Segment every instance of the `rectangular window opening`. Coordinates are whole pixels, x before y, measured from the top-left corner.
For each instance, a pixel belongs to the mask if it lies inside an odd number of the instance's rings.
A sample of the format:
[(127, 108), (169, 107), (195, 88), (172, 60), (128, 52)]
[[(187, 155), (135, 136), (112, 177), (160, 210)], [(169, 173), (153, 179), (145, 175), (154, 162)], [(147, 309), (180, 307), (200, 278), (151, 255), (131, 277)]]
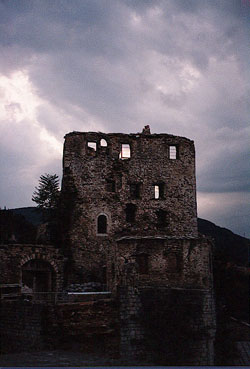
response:
[(169, 148), (169, 158), (172, 159), (177, 159), (177, 146), (175, 145), (170, 145)]
[(147, 274), (149, 273), (149, 255), (145, 254), (138, 254), (140, 255), (136, 255), (136, 261), (138, 265), (138, 271), (140, 275)]
[(133, 183), (131, 184), (130, 185), (130, 194), (131, 198), (136, 199), (140, 198), (141, 183)]
[(157, 224), (158, 228), (164, 228), (167, 224), (167, 215), (166, 211), (165, 211), (161, 209), (160, 209), (156, 212), (157, 220)]
[(131, 157), (130, 145), (128, 144), (122, 144), (120, 156), (121, 159), (127, 159)]
[(95, 152), (97, 147), (97, 146), (96, 142), (90, 142), (90, 140), (87, 144), (88, 148), (93, 149)]
[(164, 197), (164, 183), (157, 183), (159, 184), (155, 184), (154, 187), (154, 198), (157, 199), (163, 199)]
[(106, 187), (107, 192), (115, 192), (116, 190), (116, 185), (114, 180), (107, 180)]
[(130, 223), (134, 223), (135, 222), (136, 212), (136, 205), (132, 204), (127, 204), (126, 207), (125, 211), (126, 215), (126, 221)]
[(155, 199), (159, 199), (160, 197), (160, 192), (159, 185), (154, 185), (154, 197)]

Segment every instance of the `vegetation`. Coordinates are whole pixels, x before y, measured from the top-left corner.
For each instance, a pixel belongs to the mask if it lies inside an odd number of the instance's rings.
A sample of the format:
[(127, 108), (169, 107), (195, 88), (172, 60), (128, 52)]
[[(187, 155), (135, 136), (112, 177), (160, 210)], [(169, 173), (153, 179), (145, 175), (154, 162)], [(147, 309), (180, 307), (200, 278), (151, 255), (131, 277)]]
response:
[(244, 237), (240, 236), (225, 228), (220, 227), (209, 221), (199, 218), (198, 219), (198, 229), (200, 233), (212, 238), (214, 241), (214, 258), (217, 260), (221, 260), (226, 263), (228, 262), (233, 263), (237, 265), (248, 266), (249, 258), (250, 240)]
[(40, 176), (39, 182), (39, 186), (35, 188), (32, 198), (32, 202), (33, 201), (37, 203), (37, 210), (42, 212), (43, 227), (38, 227), (38, 233), (37, 237), (39, 243), (52, 243), (56, 245), (58, 244), (59, 236), (59, 226), (58, 221), (59, 201), (60, 195), (59, 184), (59, 180), (58, 175), (54, 174), (45, 174)]
[(36, 202), (38, 207), (39, 208), (47, 210), (53, 210), (57, 208), (58, 204), (60, 191), (59, 190), (59, 179), (57, 175), (45, 174), (46, 175), (41, 175), (39, 181), (39, 186), (35, 188), (35, 190), (32, 197), (32, 201)]

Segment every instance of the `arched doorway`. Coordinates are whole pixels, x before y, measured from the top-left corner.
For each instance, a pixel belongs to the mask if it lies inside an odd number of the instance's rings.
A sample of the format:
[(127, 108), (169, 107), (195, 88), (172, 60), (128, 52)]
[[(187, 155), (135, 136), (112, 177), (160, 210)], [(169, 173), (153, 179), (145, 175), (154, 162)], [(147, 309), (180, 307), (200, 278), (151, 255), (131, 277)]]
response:
[(97, 234), (107, 234), (107, 216), (104, 214), (100, 214), (97, 219)]
[(56, 279), (55, 272), (53, 268), (49, 262), (42, 260), (36, 259), (32, 259), (24, 264), (22, 267), (22, 285), (27, 287), (32, 290), (33, 293), (42, 292), (51, 292), (55, 291)]

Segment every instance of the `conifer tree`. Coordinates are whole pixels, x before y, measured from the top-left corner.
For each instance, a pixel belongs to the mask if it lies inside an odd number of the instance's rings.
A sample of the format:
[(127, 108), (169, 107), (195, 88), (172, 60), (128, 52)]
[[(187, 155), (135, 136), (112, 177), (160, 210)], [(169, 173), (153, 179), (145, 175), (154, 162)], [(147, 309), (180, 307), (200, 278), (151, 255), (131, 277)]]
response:
[(34, 188), (36, 189), (35, 190), (32, 197), (32, 201), (36, 202), (38, 208), (51, 212), (56, 209), (58, 205), (59, 195), (60, 194), (59, 187), (59, 177), (55, 174), (53, 175), (49, 174), (45, 174), (40, 176), (39, 182), (39, 186)]

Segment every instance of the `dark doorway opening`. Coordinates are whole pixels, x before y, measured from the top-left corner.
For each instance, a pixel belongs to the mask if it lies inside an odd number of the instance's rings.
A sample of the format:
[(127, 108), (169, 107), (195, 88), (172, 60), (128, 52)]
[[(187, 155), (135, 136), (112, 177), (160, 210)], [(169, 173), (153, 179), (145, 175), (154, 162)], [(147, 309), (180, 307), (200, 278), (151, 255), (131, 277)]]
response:
[(100, 215), (98, 216), (97, 225), (97, 233), (100, 234), (107, 234), (107, 219), (106, 215)]
[(35, 259), (30, 261), (23, 265), (22, 270), (22, 285), (27, 287), (32, 290), (33, 293), (44, 292), (51, 292), (55, 291), (55, 273), (51, 265), (47, 262), (42, 260), (37, 260)]

